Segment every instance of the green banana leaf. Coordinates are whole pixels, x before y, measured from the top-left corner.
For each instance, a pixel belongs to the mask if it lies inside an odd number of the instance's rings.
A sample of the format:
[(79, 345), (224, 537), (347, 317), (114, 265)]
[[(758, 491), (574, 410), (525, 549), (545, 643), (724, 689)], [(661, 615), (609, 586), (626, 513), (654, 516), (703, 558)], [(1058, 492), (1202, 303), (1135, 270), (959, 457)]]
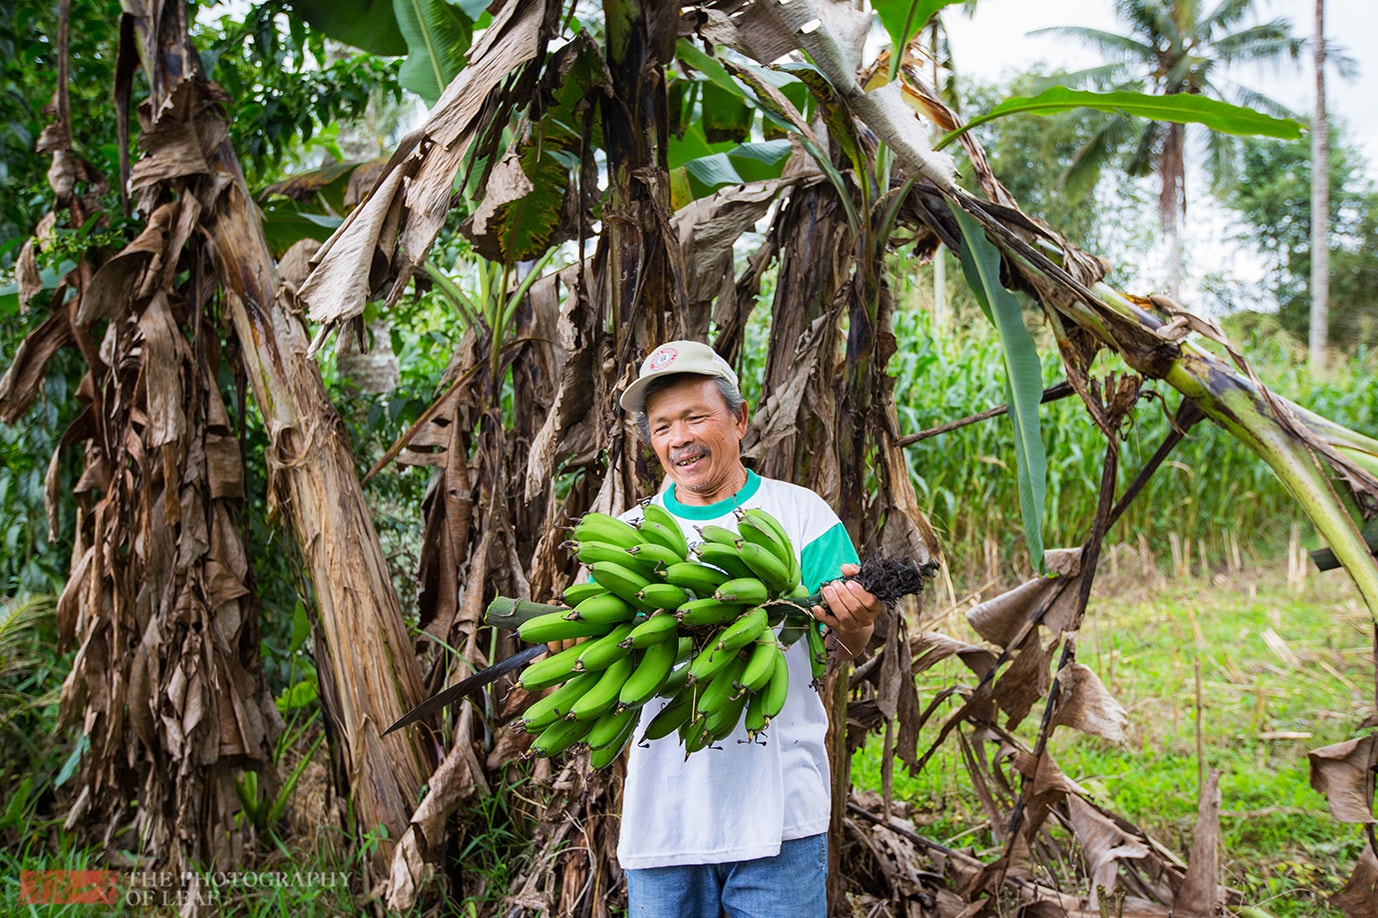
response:
[(952, 207), (962, 232), (961, 264), (971, 290), (987, 317), (998, 329), (1006, 370), (1006, 401), (1014, 431), (1019, 492), (1026, 541), (1034, 567), (1041, 573), (1045, 572), (1041, 531), (1047, 483), (1047, 459), (1040, 432), (1039, 407), (1042, 394), (1041, 366), (1034, 342), (1023, 322), (1019, 303), (1000, 281), (1000, 255), (976, 220), (957, 208)]
[(873, 0), (872, 6), (891, 39), (893, 48), (903, 48), (928, 22), (935, 14), (945, 7), (961, 2), (963, 0)]
[(711, 153), (685, 162), (680, 166), (671, 169), (671, 186), (672, 206), (678, 209), (693, 200), (705, 196), (722, 187), (778, 178), (788, 160), (791, 148), (788, 140), (776, 140), (741, 144), (727, 151)]
[(309, 238), (324, 242), (343, 221), (341, 217), (306, 211), (299, 203), (275, 198), (261, 207), (263, 233), (269, 248), (276, 257), (280, 257), (295, 243), (305, 238)]
[(934, 148), (941, 149), (966, 131), (985, 122), (1013, 114), (1053, 115), (1081, 108), (1120, 113), (1160, 121), (1179, 123), (1198, 123), (1220, 133), (1264, 136), (1282, 139), (1298, 139), (1303, 128), (1296, 120), (1280, 118), (1199, 95), (1183, 94), (1159, 95), (1121, 91), (1113, 92), (1097, 92), (1054, 86), (1033, 97), (1013, 97), (1005, 100), (983, 115), (974, 118), (962, 127), (944, 136)]
[(472, 0), (466, 4), (454, 4), (441, 0), (393, 0), (396, 22), (406, 40), (408, 55), (399, 73), (399, 80), (404, 87), (420, 95), (428, 106), (434, 105), (449, 82), (463, 68), (472, 40), (474, 24), (482, 8), (471, 14), (469, 8), (478, 5)]
[(407, 54), (407, 43), (400, 30), (391, 0), (291, 0), (290, 7), (316, 30), (335, 40), (375, 55), (395, 57)]

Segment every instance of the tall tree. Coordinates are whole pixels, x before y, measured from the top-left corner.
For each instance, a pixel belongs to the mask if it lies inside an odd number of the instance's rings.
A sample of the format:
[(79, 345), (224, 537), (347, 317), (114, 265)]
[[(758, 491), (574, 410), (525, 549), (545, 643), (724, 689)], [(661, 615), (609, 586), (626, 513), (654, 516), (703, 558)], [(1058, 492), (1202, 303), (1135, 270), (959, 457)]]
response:
[(1347, 140), (1344, 123), (1338, 120), (1332, 127), (1328, 153), (1325, 228), (1318, 233), (1309, 204), (1315, 194), (1311, 139), (1288, 142), (1247, 139), (1241, 149), (1240, 182), (1225, 198), (1225, 203), (1239, 214), (1247, 228), (1245, 237), (1257, 246), (1265, 261), (1267, 288), (1276, 299), (1282, 326), (1299, 341), (1308, 341), (1316, 239), (1323, 239), (1331, 264), (1326, 347), (1372, 346), (1378, 342), (1372, 310), (1372, 286), (1378, 278), (1378, 192), (1366, 176), (1367, 162), (1360, 150)]
[(1310, 364), (1314, 372), (1324, 370), (1326, 355), (1329, 299), (1330, 260), (1329, 241), (1329, 124), (1326, 105), (1325, 67), (1327, 52), (1324, 30), (1324, 0), (1315, 0), (1313, 54), (1315, 97), (1313, 113), (1311, 159), (1312, 170), (1311, 222), (1312, 226), (1311, 297), (1308, 345)]
[[(1284, 105), (1226, 78), (1228, 67), (1246, 63), (1273, 63), (1284, 57), (1298, 61), (1305, 41), (1292, 35), (1290, 21), (1280, 18), (1250, 25), (1256, 0), (1226, 0), (1204, 12), (1197, 0), (1116, 0), (1116, 13), (1129, 30), (1124, 34), (1083, 27), (1063, 27), (1045, 30), (1077, 38), (1106, 55), (1107, 63), (1064, 77), (1065, 84), (1140, 91), (1158, 95), (1191, 94), (1221, 99), (1252, 108), (1286, 114)], [(1176, 300), (1180, 295), (1182, 264), (1181, 224), (1187, 208), (1188, 132), (1184, 125), (1160, 121), (1139, 121), (1121, 113), (1101, 119), (1096, 133), (1083, 145), (1069, 180), (1088, 190), (1105, 165), (1121, 161), (1131, 176), (1156, 175), (1159, 185), (1159, 215), (1169, 243), (1169, 294)], [(1234, 137), (1209, 130), (1204, 135), (1205, 164), (1213, 189), (1231, 186), (1236, 176)]]

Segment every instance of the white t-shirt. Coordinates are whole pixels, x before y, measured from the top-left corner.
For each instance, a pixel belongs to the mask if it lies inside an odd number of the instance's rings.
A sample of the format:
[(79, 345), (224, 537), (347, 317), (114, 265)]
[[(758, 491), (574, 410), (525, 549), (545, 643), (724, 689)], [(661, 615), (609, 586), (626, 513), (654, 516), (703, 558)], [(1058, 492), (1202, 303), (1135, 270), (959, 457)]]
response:
[[(799, 641), (787, 650), (790, 681), (785, 707), (753, 743), (740, 723), (731, 737), (686, 757), (677, 734), (629, 749), (617, 858), (624, 869), (731, 862), (775, 856), (783, 841), (827, 832), (830, 814), (830, 781), (825, 736), (829, 720), (812, 681), (806, 641)], [(734, 497), (708, 506), (686, 505), (675, 500), (673, 486), (654, 499), (675, 515), (691, 544), (702, 541), (694, 527), (711, 523), (736, 529), (735, 507), (759, 507), (780, 520), (801, 559), (802, 580), (812, 593), (821, 583), (839, 576), (842, 563), (855, 563), (858, 557), (843, 525), (823, 499), (809, 489), (748, 473), (747, 483)], [(666, 703), (657, 698), (644, 707), (637, 736)], [(638, 507), (623, 515), (633, 521), (642, 515)]]

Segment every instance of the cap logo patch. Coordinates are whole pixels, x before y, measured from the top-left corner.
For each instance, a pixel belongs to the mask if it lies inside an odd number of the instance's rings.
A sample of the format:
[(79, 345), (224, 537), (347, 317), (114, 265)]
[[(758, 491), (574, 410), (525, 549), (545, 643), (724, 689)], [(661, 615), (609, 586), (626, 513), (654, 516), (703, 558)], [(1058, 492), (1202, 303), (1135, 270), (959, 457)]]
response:
[(668, 346), (663, 346), (653, 353), (647, 362), (647, 369), (652, 372), (657, 372), (672, 364), (679, 354), (675, 348)]

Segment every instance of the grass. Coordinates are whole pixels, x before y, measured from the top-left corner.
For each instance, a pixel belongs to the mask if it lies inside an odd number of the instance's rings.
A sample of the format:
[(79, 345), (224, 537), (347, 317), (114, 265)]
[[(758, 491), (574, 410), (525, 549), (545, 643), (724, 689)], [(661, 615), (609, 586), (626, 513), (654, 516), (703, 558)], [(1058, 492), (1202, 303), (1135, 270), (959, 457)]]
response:
[[(1056, 731), (1048, 747), (1063, 771), (1083, 786), (1097, 803), (1122, 815), (1185, 856), (1195, 828), (1198, 779), (1202, 766), (1222, 772), (1222, 860), (1226, 882), (1243, 893), (1246, 902), (1276, 915), (1329, 915), (1323, 900), (1342, 886), (1364, 844), (1360, 828), (1332, 820), (1323, 797), (1309, 786), (1308, 751), (1359, 735), (1358, 725), (1373, 708), (1372, 622), (1343, 574), (1311, 575), (1299, 589), (1279, 574), (1235, 572), (1146, 584), (1140, 579), (1108, 578), (1098, 584), (1079, 637), (1078, 660), (1094, 669), (1130, 717), (1124, 746), (1064, 730)], [(909, 803), (921, 831), (938, 840), (981, 850), (995, 845), (954, 747), (943, 751), (921, 776), (895, 775), (895, 798)], [(880, 789), (878, 743), (872, 742), (855, 759), (853, 779), (857, 786)], [(920, 675), (921, 699), (954, 678), (972, 681), (954, 665)], [(954, 636), (979, 642), (957, 609), (933, 626)], [(1032, 747), (1042, 707), (1037, 705), (1017, 733)], [(1197, 667), (1200, 671), (1201, 759), (1197, 741)], [(919, 743), (923, 750), (936, 732), (929, 728)]]

